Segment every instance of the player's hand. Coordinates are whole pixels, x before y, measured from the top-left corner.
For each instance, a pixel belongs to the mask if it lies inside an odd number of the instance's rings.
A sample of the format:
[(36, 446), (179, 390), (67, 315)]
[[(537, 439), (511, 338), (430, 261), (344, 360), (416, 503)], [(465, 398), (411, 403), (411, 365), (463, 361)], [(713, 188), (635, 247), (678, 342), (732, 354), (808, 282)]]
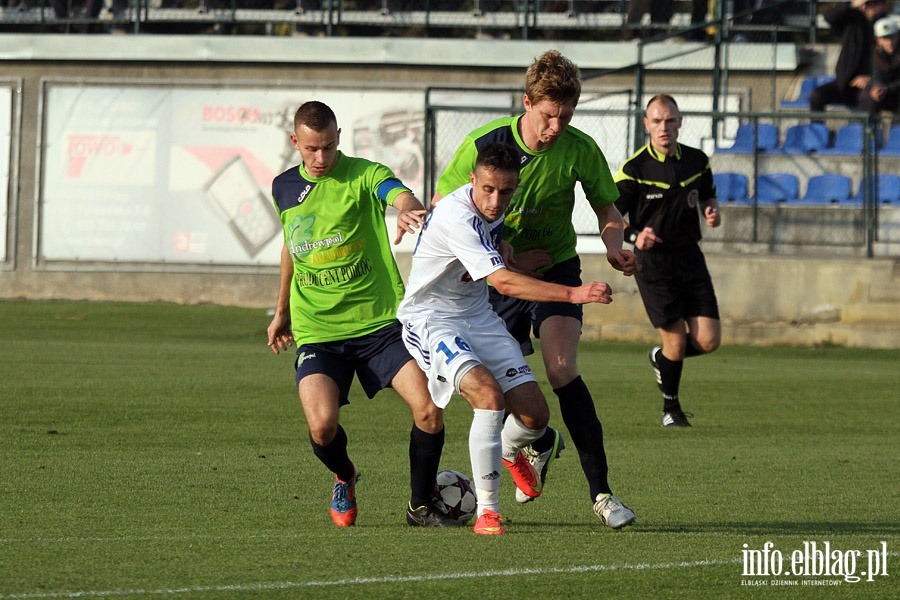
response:
[(596, 303), (608, 304), (612, 302), (612, 289), (607, 283), (603, 282), (592, 281), (575, 289), (575, 297), (573, 302), (577, 304)]
[(705, 216), (707, 225), (713, 228), (718, 227), (721, 223), (721, 215), (718, 208), (711, 206), (707, 206), (704, 211)]
[(634, 245), (637, 248), (641, 250), (648, 250), (652, 248), (657, 244), (663, 242), (663, 240), (657, 236), (652, 227), (645, 227), (638, 235)]
[(516, 272), (536, 278), (541, 278), (544, 276), (538, 270), (553, 264), (552, 256), (543, 249), (531, 249), (515, 255), (512, 259), (512, 270)]
[(607, 250), (607, 260), (612, 267), (617, 270), (622, 272), (624, 276), (633, 276), (635, 269), (636, 261), (634, 253), (628, 250), (622, 249), (617, 251), (613, 251)]
[(424, 216), (428, 212), (425, 210), (409, 210), (400, 212), (397, 219), (397, 235), (393, 243), (395, 245), (399, 244), (405, 232), (406, 233), (415, 234), (424, 224)]
[(866, 75), (856, 75), (850, 82), (850, 86), (856, 89), (863, 89), (867, 87), (870, 81), (870, 76)]
[(290, 320), (287, 316), (276, 314), (267, 329), (267, 335), (268, 345), (276, 355), (285, 350), (293, 345), (294, 341), (293, 335), (290, 324)]
[(875, 85), (870, 90), (870, 96), (873, 100), (877, 102), (881, 101), (884, 96), (886, 91), (886, 87), (882, 85)]

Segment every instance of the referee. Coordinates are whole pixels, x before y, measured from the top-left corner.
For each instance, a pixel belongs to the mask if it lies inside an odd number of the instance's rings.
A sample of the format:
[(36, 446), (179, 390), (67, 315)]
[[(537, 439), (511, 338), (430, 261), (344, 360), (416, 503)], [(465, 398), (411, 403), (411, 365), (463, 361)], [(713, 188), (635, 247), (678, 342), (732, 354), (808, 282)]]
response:
[(635, 279), (649, 319), (661, 334), (662, 346), (654, 346), (648, 353), (663, 399), (662, 426), (667, 427), (690, 427), (688, 417), (681, 408), (679, 390), (684, 358), (714, 352), (721, 343), (721, 328), (717, 302), (713, 286), (699, 242), (702, 236), (700, 225), (701, 215), (709, 227), (718, 227), (721, 221), (715, 187), (708, 157), (700, 150), (677, 143), (683, 119), (675, 100), (670, 95), (658, 94), (649, 100), (643, 124), (651, 141), (625, 162), (614, 177), (621, 197), (615, 204), (626, 221), (625, 240), (634, 244), (637, 263)]

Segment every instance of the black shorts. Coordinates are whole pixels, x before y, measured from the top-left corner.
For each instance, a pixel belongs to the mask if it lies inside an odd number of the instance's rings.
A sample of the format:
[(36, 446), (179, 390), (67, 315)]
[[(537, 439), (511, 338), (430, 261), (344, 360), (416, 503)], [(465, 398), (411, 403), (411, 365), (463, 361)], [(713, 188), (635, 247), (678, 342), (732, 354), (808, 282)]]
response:
[[(561, 302), (548, 302), (542, 303), (524, 300), (500, 294), (495, 288), (490, 287), (490, 301), (494, 310), (505, 322), (507, 329), (520, 344), (523, 355), (527, 356), (535, 353), (530, 339), (533, 331), (534, 337), (539, 338), (540, 324), (550, 316), (570, 316), (583, 323), (583, 305)], [(582, 286), (580, 258), (576, 256), (553, 266), (543, 274), (543, 281), (570, 286)]]
[(682, 249), (666, 251), (636, 251), (637, 265), (635, 279), (648, 316), (653, 326), (657, 328), (667, 327), (680, 319), (701, 316), (719, 320), (719, 314), (716, 296), (703, 254), (698, 245)]
[(297, 384), (305, 376), (313, 374), (324, 374), (335, 381), (340, 391), (340, 404), (348, 404), (348, 397), (354, 374), (356, 374), (367, 396), (371, 399), (379, 391), (390, 386), (392, 380), (405, 364), (413, 359), (402, 342), (402, 326), (396, 321), (375, 332), (353, 339), (330, 342), (305, 344), (297, 347), (297, 358), (295, 363)]

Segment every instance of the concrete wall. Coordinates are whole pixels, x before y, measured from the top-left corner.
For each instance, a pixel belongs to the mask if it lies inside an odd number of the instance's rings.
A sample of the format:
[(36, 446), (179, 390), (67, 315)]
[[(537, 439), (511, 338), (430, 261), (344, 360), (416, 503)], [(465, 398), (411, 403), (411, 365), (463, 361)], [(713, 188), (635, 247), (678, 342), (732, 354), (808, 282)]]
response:
[[(41, 83), (45, 79), (97, 79), (180, 83), (252, 81), (275, 85), (398, 85), (424, 88), (431, 85), (520, 86), (523, 66), (549, 46), (541, 42), (455, 42), (450, 45), (379, 39), (362, 48), (360, 40), (274, 39), (257, 40), (112, 36), (105, 37), (0, 35), (0, 56), (6, 77), (21, 78), (22, 141), (11, 189), (10, 261), (0, 267), (0, 299), (73, 299), (225, 304), (252, 307), (271, 307), (279, 282), (276, 268), (233, 269), (147, 265), (100, 266), (87, 264), (59, 272), (33, 262)], [(900, 349), (900, 275), (894, 258), (793, 257), (728, 253), (713, 242), (709, 261), (720, 299), (726, 343), (834, 344)], [(593, 339), (628, 339), (654, 341), (657, 335), (647, 321), (633, 280), (612, 271), (601, 254), (584, 254), (585, 277), (610, 281), (616, 294), (613, 305), (587, 308), (584, 336)], [(586, 70), (608, 68), (631, 60), (633, 46), (620, 44), (554, 44)], [(701, 67), (669, 77), (679, 88), (704, 89), (710, 74)], [(795, 78), (796, 65), (785, 59), (785, 72), (778, 75), (778, 89), (788, 89)], [(626, 87), (634, 82), (630, 75), (621, 75), (605, 82)], [(752, 71), (735, 74), (735, 79), (753, 83)], [(397, 256), (404, 273), (408, 268), (408, 252)], [(652, 80), (659, 86), (666, 74), (655, 73)], [(771, 110), (764, 103), (747, 109)]]

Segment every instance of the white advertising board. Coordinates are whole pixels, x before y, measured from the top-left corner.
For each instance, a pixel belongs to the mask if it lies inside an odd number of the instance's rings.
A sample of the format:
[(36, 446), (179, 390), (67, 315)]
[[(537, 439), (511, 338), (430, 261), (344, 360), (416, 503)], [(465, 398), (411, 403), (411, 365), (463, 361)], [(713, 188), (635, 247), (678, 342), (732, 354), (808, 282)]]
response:
[(387, 164), (420, 198), (423, 190), (424, 100), (422, 92), (314, 89), (230, 89), (68, 84), (47, 84), (40, 203), (40, 261), (72, 261), (244, 265), (279, 265), (282, 234), (271, 200), (272, 177), (300, 162), (289, 138), (296, 108), (306, 100), (322, 100), (335, 111), (341, 131), (341, 151)]
[(9, 258), (7, 233), (9, 226), (10, 202), (9, 192), (10, 186), (10, 176), (12, 144), (12, 124), (13, 114), (12, 105), (13, 97), (12, 88), (3, 85), (0, 89), (0, 184), (3, 188), (0, 192), (0, 239), (0, 262), (4, 262)]

